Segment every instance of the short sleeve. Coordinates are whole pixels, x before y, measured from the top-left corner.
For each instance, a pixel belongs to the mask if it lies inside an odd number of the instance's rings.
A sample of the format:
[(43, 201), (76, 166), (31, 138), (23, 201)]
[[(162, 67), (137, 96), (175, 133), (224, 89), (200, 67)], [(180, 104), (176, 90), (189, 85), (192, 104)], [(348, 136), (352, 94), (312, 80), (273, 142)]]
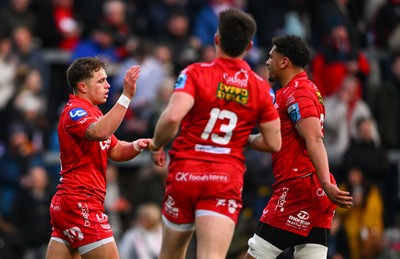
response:
[(302, 119), (310, 117), (315, 117), (319, 118), (320, 116), (316, 102), (317, 94), (309, 91), (303, 88), (297, 88), (291, 93), (287, 99), (286, 106), (286, 110), (290, 119), (293, 124), (296, 124)]
[(275, 93), (273, 89), (266, 84), (265, 87), (267, 89), (263, 94), (263, 96), (262, 101), (264, 105), (263, 106), (261, 115), (258, 121), (259, 124), (269, 122), (275, 120), (279, 117), (279, 115), (275, 107), (274, 108), (275, 97)]
[(83, 138), (85, 134), (87, 128), (93, 123), (97, 121), (97, 119), (89, 114), (84, 108), (77, 107), (72, 109), (67, 113), (65, 113), (64, 118), (64, 130), (68, 131), (71, 135), (76, 137)]
[(196, 73), (194, 68), (193, 65), (191, 65), (181, 71), (175, 83), (174, 88), (174, 92), (184, 92), (189, 94), (193, 96), (195, 96), (195, 89)]

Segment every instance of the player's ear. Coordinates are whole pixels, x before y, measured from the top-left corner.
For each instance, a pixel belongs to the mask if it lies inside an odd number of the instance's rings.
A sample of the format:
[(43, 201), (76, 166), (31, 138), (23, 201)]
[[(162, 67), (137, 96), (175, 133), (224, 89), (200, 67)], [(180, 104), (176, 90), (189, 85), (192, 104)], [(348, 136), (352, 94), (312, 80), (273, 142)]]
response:
[(78, 91), (83, 93), (87, 93), (87, 85), (82, 81), (83, 82), (79, 82), (77, 86)]
[(283, 57), (280, 62), (282, 68), (287, 68), (289, 64), (290, 60), (286, 57)]
[(220, 36), (218, 32), (214, 34), (214, 41), (215, 45), (218, 45), (219, 47), (220, 43)]

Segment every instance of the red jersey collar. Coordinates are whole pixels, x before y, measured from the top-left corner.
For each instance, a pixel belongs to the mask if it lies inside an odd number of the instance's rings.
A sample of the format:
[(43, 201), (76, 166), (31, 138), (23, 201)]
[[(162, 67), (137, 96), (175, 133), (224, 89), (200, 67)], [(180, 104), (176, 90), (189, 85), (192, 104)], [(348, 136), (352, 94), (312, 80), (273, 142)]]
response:
[(292, 85), (294, 81), (299, 80), (306, 80), (308, 79), (308, 75), (307, 75), (306, 71), (304, 71), (298, 74), (293, 78), (292, 79), (287, 85), (287, 86), (291, 86)]
[(96, 106), (94, 105), (87, 100), (83, 98), (77, 96), (73, 94), (69, 94), (69, 99), (72, 100), (77, 100), (81, 102), (84, 102), (91, 106)]

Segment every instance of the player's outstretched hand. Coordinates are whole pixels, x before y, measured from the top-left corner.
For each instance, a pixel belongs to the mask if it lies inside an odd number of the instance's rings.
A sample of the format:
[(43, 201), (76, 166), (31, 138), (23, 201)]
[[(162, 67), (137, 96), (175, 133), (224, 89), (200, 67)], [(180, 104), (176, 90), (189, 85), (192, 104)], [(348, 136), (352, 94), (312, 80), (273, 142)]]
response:
[(330, 183), (323, 187), (326, 194), (331, 201), (336, 205), (342, 208), (350, 208), (353, 204), (353, 199), (349, 192), (340, 190), (335, 184)]
[(123, 94), (129, 98), (132, 99), (136, 92), (136, 82), (139, 76), (140, 72), (140, 66), (138, 65), (134, 65), (127, 71), (125, 76), (124, 79), (124, 85)]

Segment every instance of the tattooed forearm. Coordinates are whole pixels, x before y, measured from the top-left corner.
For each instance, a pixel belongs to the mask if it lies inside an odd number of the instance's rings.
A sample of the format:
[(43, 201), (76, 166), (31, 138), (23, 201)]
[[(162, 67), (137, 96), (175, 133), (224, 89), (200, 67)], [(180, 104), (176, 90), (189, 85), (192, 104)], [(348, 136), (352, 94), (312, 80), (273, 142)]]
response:
[(96, 140), (92, 134), (91, 135), (91, 131), (94, 127), (94, 123), (90, 124), (92, 125), (89, 125), (85, 132), (85, 138), (88, 140)]

